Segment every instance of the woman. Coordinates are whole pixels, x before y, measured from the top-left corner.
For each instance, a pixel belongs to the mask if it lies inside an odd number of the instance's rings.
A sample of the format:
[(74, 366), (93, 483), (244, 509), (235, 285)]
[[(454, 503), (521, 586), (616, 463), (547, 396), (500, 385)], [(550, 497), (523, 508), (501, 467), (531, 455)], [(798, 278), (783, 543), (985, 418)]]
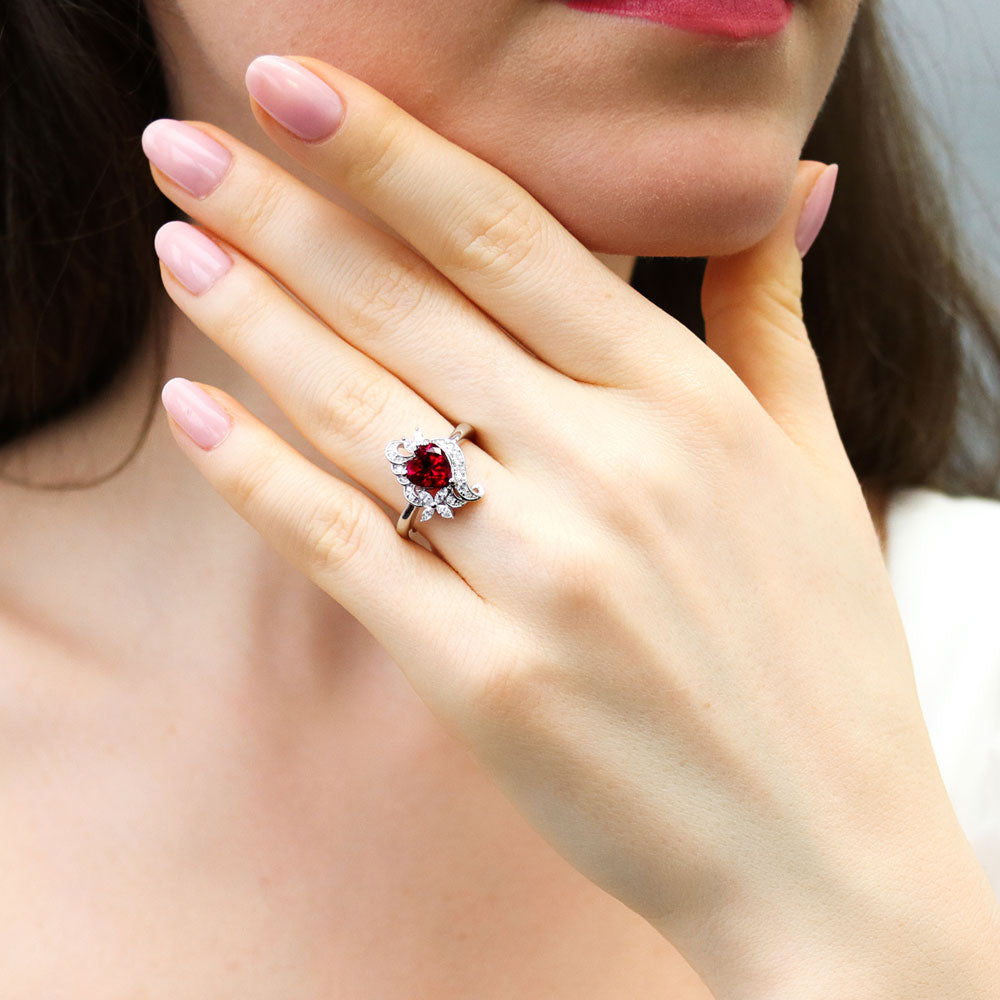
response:
[[(892, 99), (864, 87), (879, 75), (875, 13), (848, 0), (782, 5), (544, 3), (304, 4), (155, 0), (136, 23), (132, 3), (22, 3), (8, 14), (5, 236), (9, 367), (5, 373), (3, 699), (3, 965), (6, 997), (797, 997), (995, 997), (1000, 986), (1000, 915), (988, 878), (942, 782), (878, 534), (893, 487), (931, 484), (944, 466), (958, 365), (949, 302), (990, 329), (947, 244), (920, 241), (931, 213), (883, 163), (898, 139), (833, 132), (844, 158), (798, 159), (839, 68), (848, 75), (835, 98), (871, 127)], [(875, 208), (846, 216), (836, 259), (822, 265), (832, 329), (820, 369), (799, 305), (803, 253), (814, 263), (839, 167), (846, 204)], [(162, 206), (140, 182), (132, 142), (150, 118), (142, 140), (156, 186), (187, 217), (156, 232), (165, 299), (153, 294), (145, 238)], [(107, 476), (149, 400), (149, 363), (167, 346), (165, 409), (132, 457)], [(638, 294), (654, 264), (634, 257), (709, 257), (702, 285), (682, 261), (656, 291)], [(971, 499), (983, 542), (996, 548), (1000, 519), (995, 501)], [(915, 316), (911, 343), (875, 323)], [(690, 297), (699, 286), (706, 324), (696, 337)], [(154, 36), (168, 81), (143, 53)], [(884, 317), (872, 305), (888, 286), (896, 297)], [(28, 489), (90, 480), (93, 489)]]

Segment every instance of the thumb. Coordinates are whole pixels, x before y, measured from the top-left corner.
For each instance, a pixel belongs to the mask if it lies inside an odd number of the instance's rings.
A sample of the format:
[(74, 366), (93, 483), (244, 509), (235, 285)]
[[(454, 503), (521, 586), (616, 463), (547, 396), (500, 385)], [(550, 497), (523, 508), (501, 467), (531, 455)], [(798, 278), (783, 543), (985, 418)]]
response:
[(707, 345), (727, 363), (767, 411), (796, 444), (818, 457), (844, 453), (829, 402), (819, 364), (809, 339), (802, 313), (802, 256), (818, 234), (830, 206), (838, 171), (837, 164), (827, 166), (811, 161), (800, 161), (792, 193), (783, 215), (771, 233), (753, 247), (734, 255), (708, 259), (701, 294)]

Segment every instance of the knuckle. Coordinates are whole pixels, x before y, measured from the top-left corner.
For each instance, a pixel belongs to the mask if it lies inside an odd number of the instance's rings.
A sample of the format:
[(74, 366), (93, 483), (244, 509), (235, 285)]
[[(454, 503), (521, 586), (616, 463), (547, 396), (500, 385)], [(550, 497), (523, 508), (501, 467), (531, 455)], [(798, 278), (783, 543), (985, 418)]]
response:
[(408, 252), (399, 252), (384, 256), (375, 257), (367, 261), (353, 274), (349, 283), (350, 297), (346, 304), (347, 320), (353, 327), (375, 337), (399, 327), (418, 312), (429, 288), (429, 277), (425, 267)]
[(501, 278), (513, 272), (532, 252), (543, 238), (544, 229), (539, 208), (521, 192), (515, 191), (492, 198), (487, 198), (449, 231), (443, 256), (447, 266), (456, 270), (472, 272), (489, 277)]
[(386, 372), (375, 369), (374, 365), (366, 365), (346, 369), (339, 378), (325, 379), (323, 387), (318, 390), (319, 408), (318, 420), (319, 426), (331, 426), (342, 440), (363, 449), (370, 448), (372, 435), (389, 407), (392, 391), (389, 381), (390, 377)]
[[(629, 451), (619, 445), (587, 457), (599, 459), (596, 465), (592, 460), (586, 468), (588, 514), (616, 539), (627, 539), (634, 542), (647, 536), (654, 521), (650, 514), (657, 508), (649, 506), (660, 471), (656, 467), (667, 455), (659, 453), (655, 459)], [(623, 469), (626, 483), (623, 487)]]
[(596, 544), (585, 546), (579, 543), (568, 552), (564, 550), (555, 564), (558, 574), (557, 596), (562, 606), (577, 609), (591, 609), (604, 603), (604, 593), (608, 572), (608, 562), (605, 551)]
[(235, 507), (252, 523), (257, 523), (263, 514), (268, 514), (274, 506), (274, 498), (275, 484), (280, 481), (280, 472), (278, 456), (270, 451), (261, 450), (252, 463), (248, 462), (231, 472), (227, 482), (220, 484), (220, 489)]
[[(728, 429), (741, 418), (746, 406), (740, 404), (733, 380), (720, 371), (701, 364), (680, 366), (670, 374), (665, 385), (660, 391), (657, 410), (669, 417), (670, 421), (680, 423), (682, 427), (691, 428), (700, 435), (705, 435), (698, 442), (699, 448), (711, 448), (714, 442), (712, 434), (725, 435)], [(719, 365), (725, 364), (719, 359)]]
[(508, 738), (513, 731), (523, 736), (529, 728), (542, 732), (546, 730), (547, 707), (555, 703), (561, 683), (553, 660), (547, 657), (537, 643), (525, 644), (522, 650), (508, 650), (505, 656), (493, 658), (487, 668), (478, 672), (475, 690), (466, 702), (472, 706), (476, 723), (480, 730), (491, 731), (499, 739)]
[(755, 321), (767, 329), (778, 331), (788, 331), (799, 326), (803, 318), (801, 287), (794, 288), (776, 277), (771, 277), (760, 282), (747, 297), (744, 303), (746, 314), (742, 322)]
[(264, 169), (253, 187), (251, 195), (240, 209), (239, 223), (243, 238), (251, 246), (265, 241), (268, 237), (269, 230), (275, 219), (289, 219), (292, 206), (288, 204), (288, 188), (282, 181), (281, 177)]
[(370, 513), (366, 512), (359, 497), (340, 496), (337, 501), (311, 513), (302, 532), (306, 547), (307, 558), (311, 560), (316, 571), (321, 572), (339, 569), (367, 551), (367, 540)]
[(776, 329), (789, 329), (789, 319), (801, 321), (803, 317), (802, 288), (801, 277), (791, 282), (775, 275), (764, 275), (754, 280), (752, 284), (735, 289), (729, 294), (719, 294), (705, 315), (706, 324), (724, 323), (731, 322), (744, 326), (750, 321), (755, 321)]
[(537, 567), (545, 582), (542, 588), (543, 599), (549, 602), (550, 610), (558, 608), (560, 615), (569, 619), (579, 612), (590, 610), (603, 603), (610, 560), (606, 545), (601, 536), (584, 531), (569, 533), (563, 531), (558, 534), (550, 533), (548, 538), (537, 546)]
[(235, 509), (252, 524), (258, 525), (282, 523), (281, 533), (298, 554), (304, 549), (305, 569), (312, 574), (344, 566), (352, 558), (367, 551), (372, 511), (366, 507), (363, 495), (348, 488), (338, 491), (331, 501), (319, 508), (303, 491), (299, 482), (292, 476), (280, 450), (259, 449), (253, 460), (230, 472), (226, 481), (217, 486)]
[(230, 287), (231, 298), (224, 319), (225, 334), (229, 349), (240, 358), (252, 357), (257, 339), (261, 332), (275, 326), (275, 302), (256, 274), (250, 275), (244, 271), (238, 285), (235, 281)]
[(363, 192), (370, 192), (383, 185), (402, 157), (405, 144), (405, 134), (404, 119), (393, 106), (382, 111), (377, 121), (373, 122), (370, 136), (365, 144), (364, 154), (351, 159), (345, 170), (345, 182), (348, 187)]
[(772, 276), (761, 284), (761, 297), (783, 316), (792, 316), (798, 319), (803, 319), (803, 292), (801, 276), (792, 282), (782, 280), (775, 276)]

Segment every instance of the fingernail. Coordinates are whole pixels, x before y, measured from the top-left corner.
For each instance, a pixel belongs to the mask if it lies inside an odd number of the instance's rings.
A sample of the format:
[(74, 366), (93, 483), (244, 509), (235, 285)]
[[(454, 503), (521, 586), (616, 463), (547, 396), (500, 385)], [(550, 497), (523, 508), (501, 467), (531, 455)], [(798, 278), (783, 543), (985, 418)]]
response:
[(317, 76), (295, 61), (278, 56), (266, 55), (255, 59), (249, 66), (246, 73), (246, 85), (250, 94), (273, 118), (298, 137), (307, 141), (315, 141), (326, 138), (333, 134), (343, 118), (343, 105), (339, 95)]
[(154, 244), (157, 255), (170, 271), (192, 294), (199, 295), (208, 290), (233, 264), (232, 258), (204, 234), (189, 224), (181, 221), (171, 221), (162, 226), (156, 234)]
[(173, 419), (198, 446), (206, 450), (212, 450), (225, 439), (232, 427), (231, 418), (204, 390), (184, 377), (171, 378), (162, 388), (161, 397), (164, 407)]
[(227, 149), (200, 130), (183, 122), (167, 119), (159, 119), (148, 124), (142, 135), (142, 148), (149, 160), (172, 180), (198, 198), (204, 198), (219, 185), (231, 161), (231, 155)]
[(801, 256), (804, 257), (815, 241), (827, 217), (832, 200), (839, 170), (838, 164), (830, 164), (821, 173), (815, 182), (803, 206), (796, 232), (796, 244)]

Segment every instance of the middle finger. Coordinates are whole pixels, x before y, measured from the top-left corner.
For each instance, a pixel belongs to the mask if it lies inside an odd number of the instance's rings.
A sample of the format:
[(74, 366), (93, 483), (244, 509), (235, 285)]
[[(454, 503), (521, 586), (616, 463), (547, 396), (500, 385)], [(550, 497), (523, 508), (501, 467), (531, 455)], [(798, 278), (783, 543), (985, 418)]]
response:
[(153, 165), (156, 183), (180, 208), (261, 265), (339, 335), (407, 383), (440, 411), (457, 412), (477, 429), (480, 442), (501, 462), (520, 452), (535, 423), (532, 413), (519, 411), (519, 401), (550, 398), (560, 376), (517, 343), (420, 256), (398, 240), (333, 203), (260, 154), (211, 125), (159, 120), (147, 127), (142, 144)]

